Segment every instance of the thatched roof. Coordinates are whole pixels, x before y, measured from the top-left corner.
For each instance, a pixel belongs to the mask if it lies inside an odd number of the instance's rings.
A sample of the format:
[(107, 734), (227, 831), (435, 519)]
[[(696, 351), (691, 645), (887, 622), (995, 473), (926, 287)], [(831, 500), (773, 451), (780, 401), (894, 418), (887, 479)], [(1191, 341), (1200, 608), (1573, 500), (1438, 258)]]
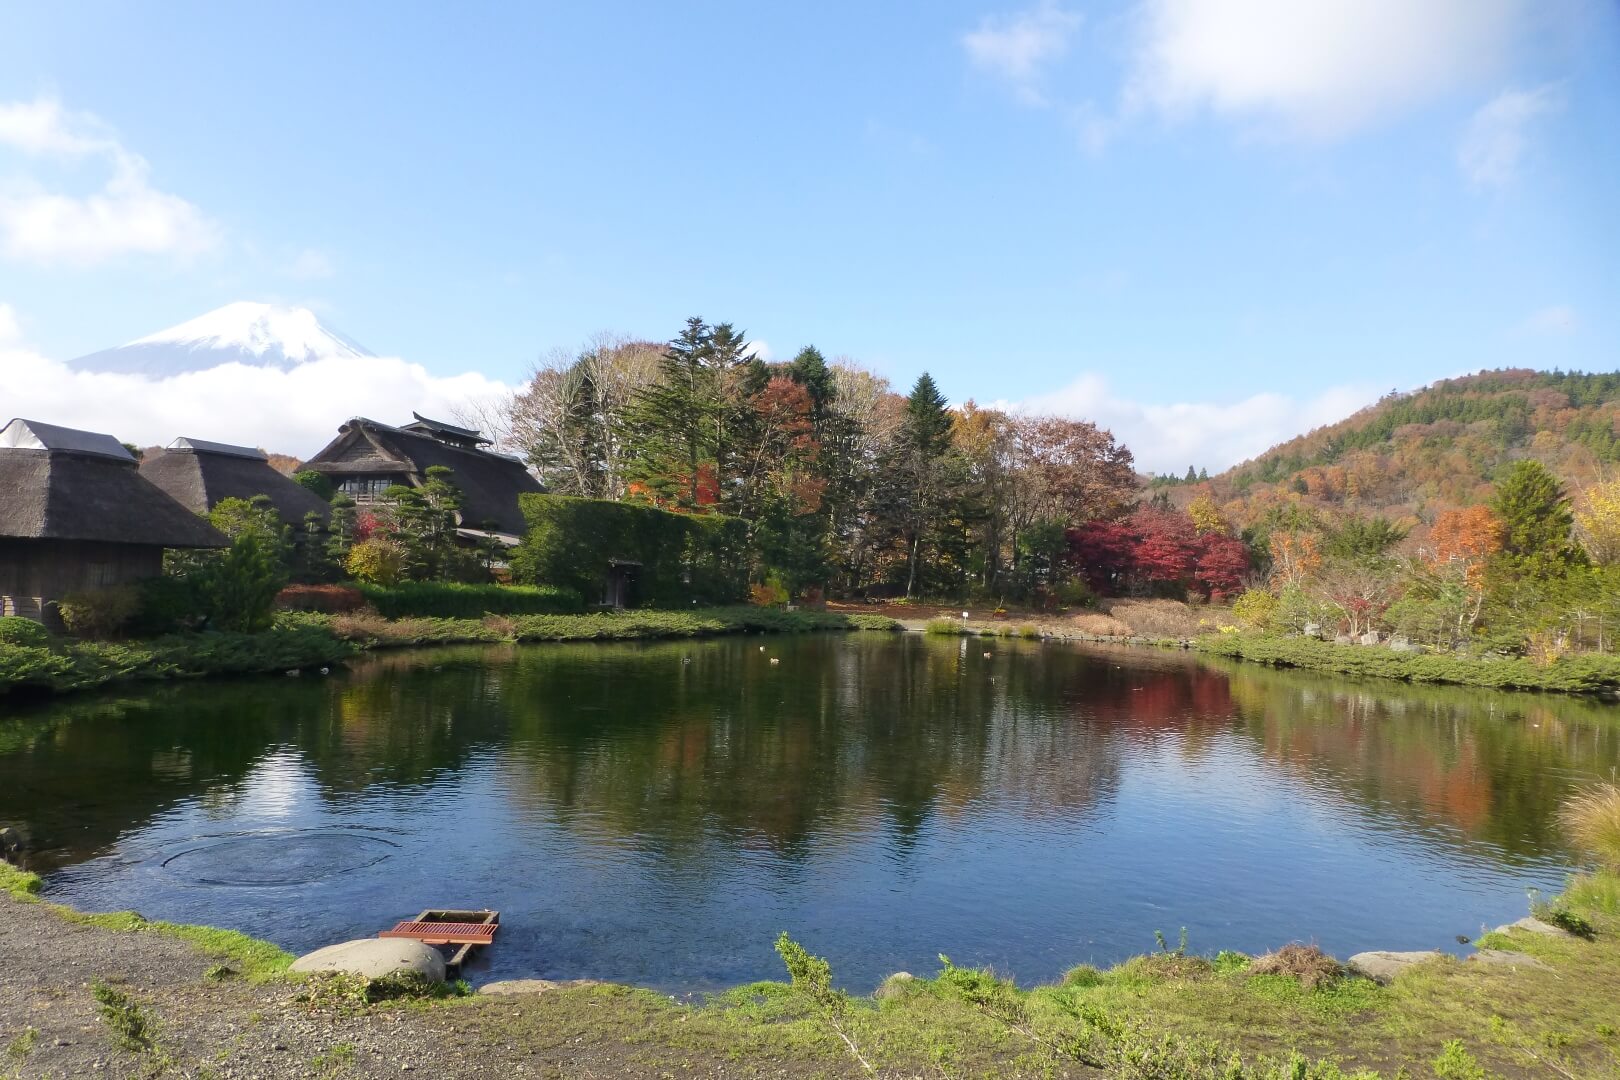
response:
[[(521, 536), (527, 531), (518, 503), (518, 495), (545, 490), (517, 458), (444, 441), (428, 431), (448, 426), (419, 420), (409, 428), (395, 427), (358, 416), (343, 425), (337, 438), (304, 464), (306, 468), (334, 477), (402, 474), (418, 484), (428, 467), (448, 466), (463, 495), (460, 525), (481, 530), (489, 522), (497, 532)], [(466, 429), (456, 429), (447, 436), (460, 444), (468, 434), (482, 438)]]
[(323, 519), (329, 516), (330, 506), (321, 498), (274, 469), (261, 450), (188, 438), (176, 439), (165, 451), (147, 455), (140, 464), (140, 473), (194, 513), (205, 514), (225, 498), (251, 499), (262, 494), (269, 499), (284, 522), (296, 529), (302, 527), (307, 513), (319, 513)]
[(139, 474), (134, 457), (110, 436), (15, 419), (0, 432), (0, 538), (94, 541), (175, 548), (227, 546), (226, 538)]

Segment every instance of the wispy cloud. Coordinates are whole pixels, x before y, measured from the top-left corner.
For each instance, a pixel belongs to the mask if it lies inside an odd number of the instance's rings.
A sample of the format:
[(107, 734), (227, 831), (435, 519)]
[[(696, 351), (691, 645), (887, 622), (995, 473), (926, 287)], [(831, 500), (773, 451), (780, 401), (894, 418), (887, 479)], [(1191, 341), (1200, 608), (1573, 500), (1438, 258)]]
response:
[(1521, 323), (1519, 329), (1524, 332), (1535, 334), (1560, 336), (1573, 333), (1578, 326), (1577, 313), (1572, 306), (1565, 304), (1557, 304), (1544, 307), (1534, 312)]
[(984, 18), (977, 28), (964, 34), (960, 40), (973, 66), (1006, 82), (1023, 103), (1042, 107), (1048, 103), (1042, 86), (1043, 78), (1049, 66), (1067, 54), (1072, 38), (1083, 20), (1079, 14), (1067, 11), (1050, 0), (1046, 0), (1034, 8), (1008, 16), (997, 16)]
[(1088, 374), (1060, 389), (1013, 403), (997, 403), (1001, 408), (1086, 418), (1110, 430), (1134, 452), (1138, 470), (1181, 473), (1189, 464), (1215, 471), (1227, 468), (1314, 427), (1340, 420), (1378, 398), (1380, 391), (1370, 386), (1347, 385), (1331, 388), (1307, 400), (1268, 392), (1231, 402), (1187, 401), (1164, 403), (1137, 402), (1115, 395), (1104, 376)]
[(353, 416), (408, 417), (414, 409), (430, 415), (451, 415), (467, 402), (495, 399), (513, 388), (475, 372), (441, 377), (401, 358), (364, 356), (313, 360), (284, 370), (231, 363), (200, 371), (162, 377), (82, 371), (23, 347), (15, 330), (16, 312), (0, 303), (0, 399), (8, 416), (17, 415), (107, 433), (140, 445), (163, 445), (181, 434), (261, 447), (307, 457), (330, 440), (341, 423)]
[(1500, 188), (1510, 185), (1515, 180), (1529, 144), (1528, 128), (1539, 117), (1559, 110), (1564, 102), (1561, 88), (1554, 83), (1528, 90), (1512, 89), (1503, 92), (1476, 111), (1465, 130), (1457, 151), (1458, 164), (1470, 184), (1477, 188)]
[(0, 348), (21, 341), (21, 329), (14, 309), (10, 304), (0, 302)]
[(1528, 0), (1293, 0), (1145, 0), (1140, 9), (1140, 45), (1127, 95), (1127, 106), (1179, 113), (1205, 108), (1222, 115), (1266, 122), (1279, 134), (1324, 138), (1341, 136), (1385, 116), (1465, 86), (1491, 73), (1503, 60), (1531, 9)]
[(47, 190), (36, 178), (24, 176), (0, 195), (0, 253), (23, 262), (93, 265), (126, 255), (193, 256), (216, 246), (220, 229), (196, 207), (181, 197), (154, 189), (149, 182), (150, 167), (145, 159), (125, 148), (103, 123), (91, 114), (72, 112), (53, 99), (43, 98), (32, 101), (0, 104), (0, 148), (9, 148), (28, 158), (100, 160), (109, 174), (98, 191), (72, 194)]

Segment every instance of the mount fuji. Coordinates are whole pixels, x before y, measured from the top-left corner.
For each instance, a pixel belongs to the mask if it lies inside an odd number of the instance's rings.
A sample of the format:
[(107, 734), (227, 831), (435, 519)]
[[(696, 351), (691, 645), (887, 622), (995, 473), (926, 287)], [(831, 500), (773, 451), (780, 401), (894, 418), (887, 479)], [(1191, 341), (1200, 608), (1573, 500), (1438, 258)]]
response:
[(96, 352), (73, 360), (71, 366), (81, 371), (144, 375), (158, 378), (210, 369), (230, 362), (285, 371), (313, 360), (370, 358), (375, 355), (351, 339), (322, 325), (310, 309), (241, 301), (228, 304), (199, 317), (117, 347)]

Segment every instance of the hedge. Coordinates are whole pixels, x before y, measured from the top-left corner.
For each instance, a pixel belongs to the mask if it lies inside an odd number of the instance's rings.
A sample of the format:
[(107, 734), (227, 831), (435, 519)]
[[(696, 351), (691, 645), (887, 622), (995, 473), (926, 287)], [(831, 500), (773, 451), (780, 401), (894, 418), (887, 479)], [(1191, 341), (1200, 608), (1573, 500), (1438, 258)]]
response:
[(678, 514), (645, 505), (544, 494), (527, 494), (519, 500), (530, 530), (510, 560), (515, 581), (532, 584), (543, 583), (569, 589), (583, 597), (598, 597), (614, 563), (637, 563), (631, 606), (675, 608), (739, 602), (747, 599), (751, 559), (747, 523), (728, 516)]
[(66, 642), (52, 646), (0, 644), (0, 694), (17, 687), (62, 691), (85, 689), (120, 681), (164, 679), (199, 675), (263, 673), (334, 664), (353, 652), (353, 647), (317, 625), (284, 625), (256, 633), (211, 632), (173, 635), (148, 640), (117, 643), (101, 642)]
[(1620, 690), (1620, 656), (1605, 654), (1576, 654), (1542, 665), (1520, 658), (1483, 658), (1431, 653), (1401, 653), (1382, 646), (1341, 645), (1308, 638), (1226, 633), (1198, 638), (1194, 644), (1202, 652), (1272, 665), (1324, 671), (1345, 675), (1498, 688), (1590, 693)]
[(385, 618), (476, 618), (491, 614), (508, 614), (512, 615), (577, 613), (583, 610), (581, 595), (574, 589), (550, 585), (534, 586), (481, 585), (434, 582), (409, 582), (388, 586), (361, 583), (358, 587), (365, 600)]

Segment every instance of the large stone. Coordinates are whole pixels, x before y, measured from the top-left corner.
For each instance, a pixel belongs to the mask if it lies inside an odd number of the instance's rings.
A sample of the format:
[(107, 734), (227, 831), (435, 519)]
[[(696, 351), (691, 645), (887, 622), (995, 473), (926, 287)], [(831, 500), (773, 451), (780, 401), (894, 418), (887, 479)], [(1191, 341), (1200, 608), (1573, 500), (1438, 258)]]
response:
[(1319, 623), (1311, 622), (1305, 623), (1302, 631), (1304, 636), (1314, 638), (1320, 638), (1322, 635), (1322, 628)]
[(1509, 934), (1515, 929), (1537, 934), (1572, 936), (1566, 930), (1543, 921), (1533, 916), (1527, 916), (1513, 923), (1497, 927), (1494, 933)]
[(1550, 969), (1546, 963), (1532, 956), (1523, 953), (1505, 950), (1480, 949), (1469, 957), (1470, 961), (1493, 965)]
[(1358, 640), (1360, 645), (1376, 645), (1380, 643), (1381, 637), (1377, 631), (1369, 631), (1360, 635)]
[(1404, 971), (1423, 963), (1440, 958), (1442, 954), (1437, 950), (1419, 951), (1371, 951), (1355, 954), (1349, 958), (1347, 965), (1350, 970), (1382, 984), (1387, 984)]
[(1419, 651), (1419, 647), (1412, 642), (1409, 638), (1403, 635), (1394, 635), (1389, 639), (1388, 646), (1392, 651), (1407, 653), (1415, 653)]
[(874, 992), (873, 997), (879, 1000), (897, 998), (904, 995), (907, 989), (907, 984), (915, 981), (915, 976), (908, 972), (901, 971), (888, 976)]
[(434, 982), (443, 982), (446, 975), (444, 959), (436, 949), (415, 940), (371, 938), (346, 942), (319, 949), (298, 958), (291, 966), (292, 971), (305, 973), (328, 972), (343, 972), (371, 979), (393, 975), (416, 974)]

